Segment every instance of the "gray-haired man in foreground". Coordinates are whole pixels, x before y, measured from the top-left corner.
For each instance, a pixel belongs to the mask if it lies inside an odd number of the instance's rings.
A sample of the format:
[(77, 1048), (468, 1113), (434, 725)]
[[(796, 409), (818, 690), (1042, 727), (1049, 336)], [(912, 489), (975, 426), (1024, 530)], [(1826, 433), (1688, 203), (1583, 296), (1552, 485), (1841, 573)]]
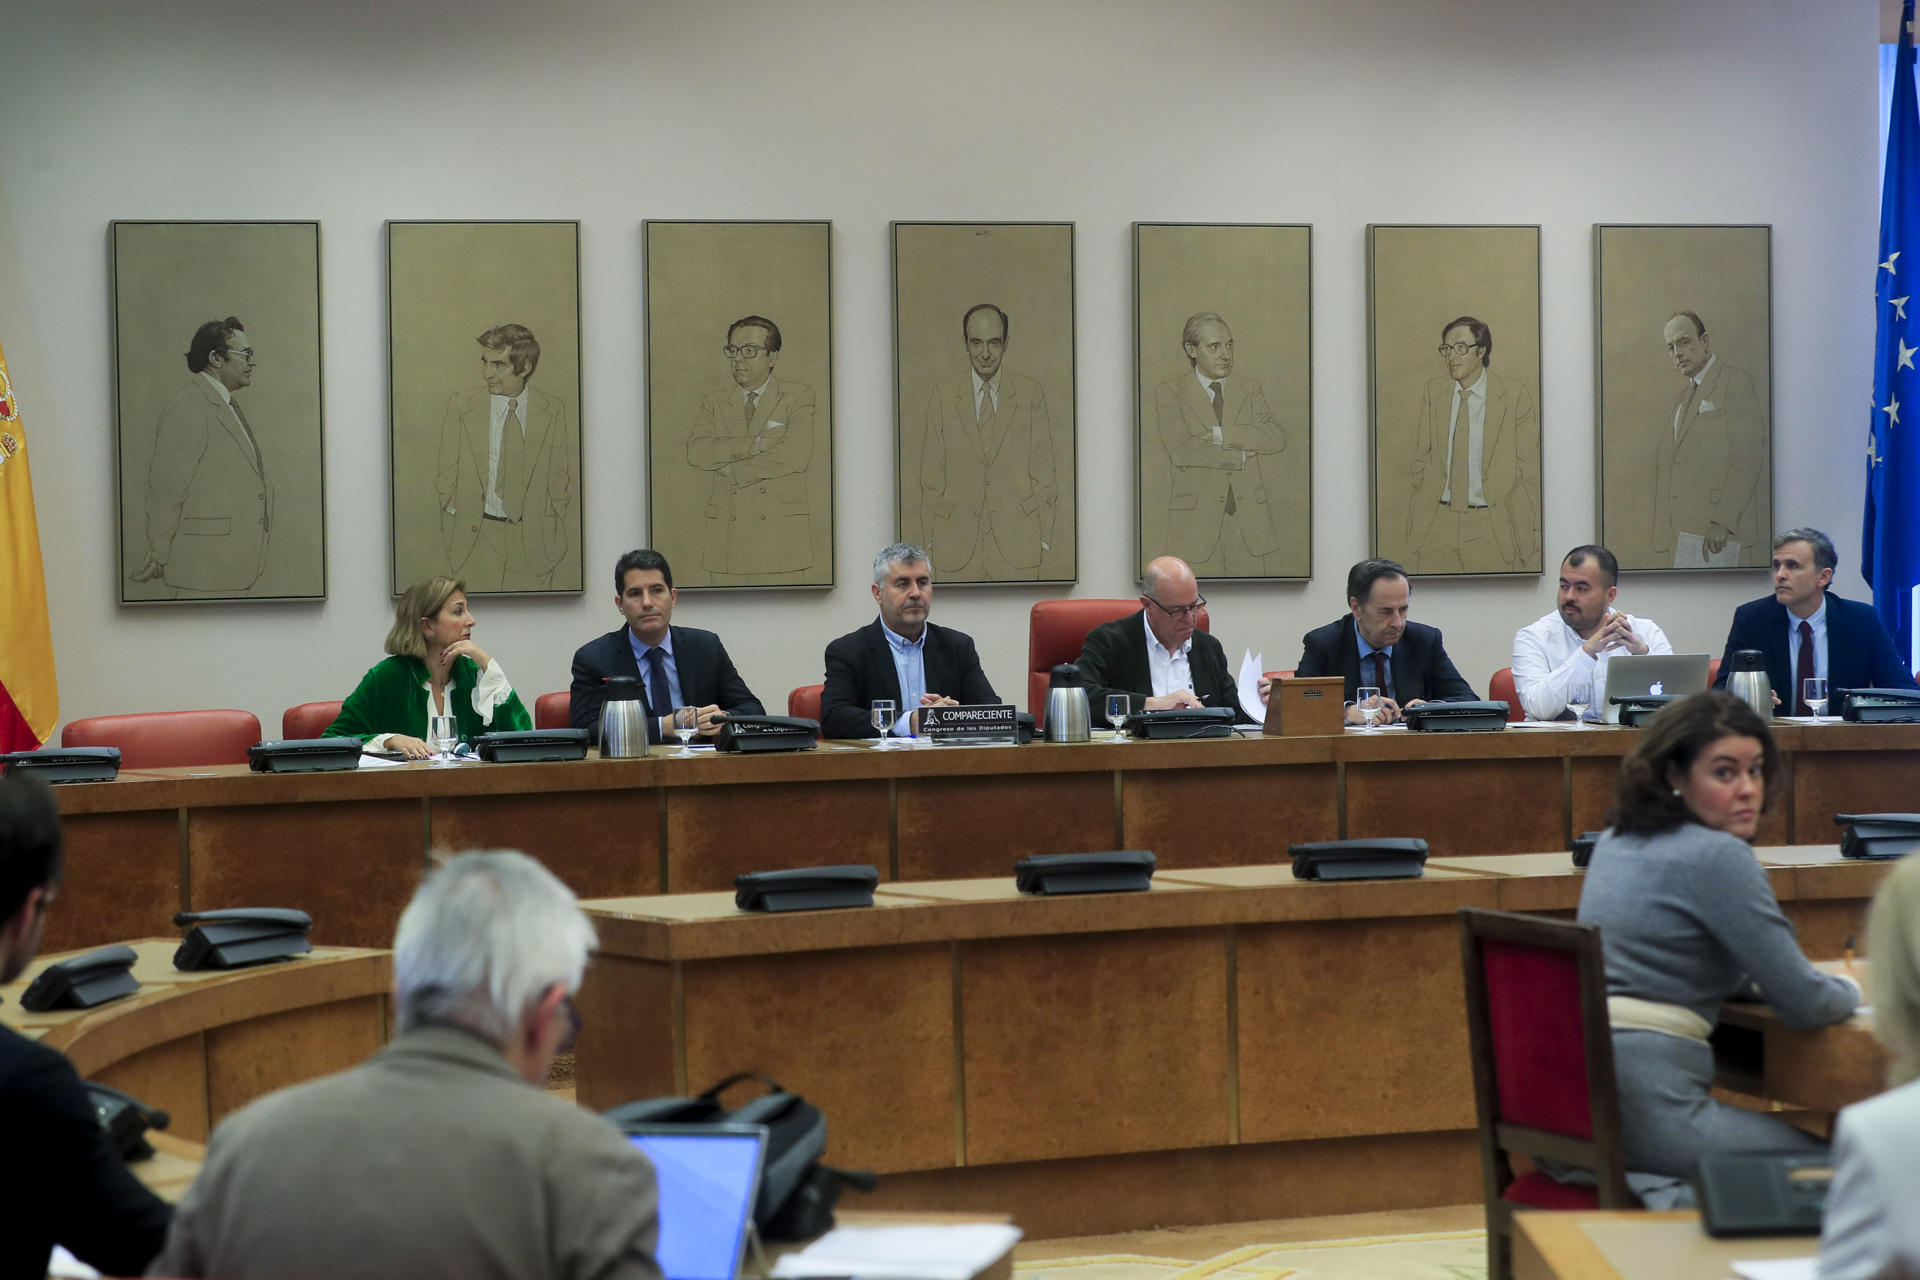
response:
[(595, 935), (571, 892), (545, 868), (519, 852), (486, 852), (456, 856), (424, 882), (400, 920), (394, 950), (397, 1037), (360, 1067), (261, 1098), (221, 1124), (150, 1275), (223, 1278), (321, 1276), (434, 1278), (519, 1277), (656, 1279), (657, 1189), (649, 1161), (605, 1121), (534, 1088), (577, 1027), (572, 1003)]

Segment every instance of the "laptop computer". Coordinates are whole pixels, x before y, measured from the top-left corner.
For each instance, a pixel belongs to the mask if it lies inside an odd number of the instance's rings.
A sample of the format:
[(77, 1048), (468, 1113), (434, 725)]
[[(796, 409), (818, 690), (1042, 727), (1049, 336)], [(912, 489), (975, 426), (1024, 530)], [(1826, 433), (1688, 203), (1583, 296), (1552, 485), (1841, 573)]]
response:
[(1607, 663), (1604, 688), (1599, 692), (1603, 723), (1618, 724), (1620, 708), (1613, 702), (1613, 698), (1654, 694), (1685, 696), (1703, 691), (1707, 686), (1710, 657), (1704, 653), (1634, 656), (1625, 654), (1611, 657)]
[(656, 1257), (666, 1280), (736, 1280), (747, 1245), (750, 1221), (762, 1178), (768, 1131), (763, 1125), (724, 1122), (707, 1124), (632, 1125), (625, 1130), (630, 1141), (648, 1155), (655, 1168), (659, 1195), (659, 1233)]

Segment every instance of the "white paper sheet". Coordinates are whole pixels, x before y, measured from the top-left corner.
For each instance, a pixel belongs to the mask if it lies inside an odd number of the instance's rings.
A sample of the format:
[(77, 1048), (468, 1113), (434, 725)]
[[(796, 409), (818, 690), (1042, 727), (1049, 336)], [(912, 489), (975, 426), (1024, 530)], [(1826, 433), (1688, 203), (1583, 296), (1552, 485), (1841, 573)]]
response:
[(1007, 1224), (969, 1223), (905, 1225), (878, 1227), (847, 1226), (834, 1229), (798, 1253), (781, 1256), (770, 1273), (776, 1278), (842, 1276), (895, 1280), (968, 1280), (1011, 1248), (1022, 1236), (1021, 1229)]
[(1737, 1261), (1732, 1264), (1735, 1275), (1740, 1280), (1814, 1280), (1817, 1275), (1817, 1255), (1803, 1258)]
[(1264, 723), (1264, 704), (1259, 700), (1258, 683), (1264, 673), (1262, 656), (1245, 649), (1236, 682), (1239, 701), (1243, 711), (1257, 723)]

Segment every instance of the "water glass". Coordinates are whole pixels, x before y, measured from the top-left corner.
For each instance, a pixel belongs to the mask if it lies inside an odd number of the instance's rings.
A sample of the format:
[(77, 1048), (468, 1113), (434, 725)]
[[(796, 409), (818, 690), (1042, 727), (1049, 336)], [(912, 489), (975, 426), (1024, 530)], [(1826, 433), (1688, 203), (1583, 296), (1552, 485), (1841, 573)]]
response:
[(896, 703), (892, 700), (879, 699), (871, 703), (870, 719), (873, 726), (879, 732), (881, 740), (878, 745), (879, 749), (886, 749), (892, 747), (891, 733), (896, 721)]
[(1829, 700), (1827, 679), (1818, 677), (1807, 677), (1802, 680), (1802, 698), (1810, 708), (1816, 721), (1821, 719)]
[(1355, 706), (1361, 716), (1361, 732), (1371, 732), (1380, 721), (1384, 711), (1381, 701), (1381, 691), (1378, 687), (1364, 686), (1356, 690)]
[(1585, 714), (1590, 704), (1591, 692), (1590, 687), (1581, 687), (1568, 691), (1567, 708), (1573, 713), (1575, 726), (1583, 728), (1585, 723)]
[(1114, 693), (1107, 696), (1105, 706), (1105, 718), (1113, 729), (1113, 741), (1124, 742), (1125, 738), (1120, 733), (1121, 726), (1131, 713), (1131, 696), (1125, 693)]
[(673, 755), (677, 758), (694, 756), (690, 744), (698, 729), (698, 711), (696, 707), (689, 705), (676, 708), (673, 714), (673, 729), (681, 744), (681, 749)]
[(428, 743), (439, 760), (450, 760), (459, 740), (456, 716), (449, 714), (430, 714)]

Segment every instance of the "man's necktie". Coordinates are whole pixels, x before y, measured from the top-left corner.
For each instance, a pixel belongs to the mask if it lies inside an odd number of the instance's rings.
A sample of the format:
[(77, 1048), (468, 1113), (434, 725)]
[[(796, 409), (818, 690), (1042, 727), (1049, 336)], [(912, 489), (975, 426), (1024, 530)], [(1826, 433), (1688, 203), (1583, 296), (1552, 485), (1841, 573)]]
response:
[(1456, 510), (1465, 508), (1468, 500), (1468, 457), (1470, 445), (1470, 407), (1471, 395), (1463, 389), (1460, 393), (1453, 428), (1449, 468), (1449, 485), (1448, 500)]
[(500, 496), (503, 513), (509, 521), (521, 519), (528, 478), (523, 474), (524, 431), (520, 408), (520, 398), (511, 399), (503, 425), (495, 491)]
[(996, 416), (992, 388), (984, 385), (978, 398), (976, 419), (983, 437)]
[[(1216, 380), (1209, 383), (1212, 405), (1214, 414), (1216, 443), (1224, 443), (1224, 396), (1221, 382)], [(1237, 504), (1231, 481), (1228, 483), (1223, 510), (1225, 515), (1232, 516), (1236, 514)]]
[(649, 727), (653, 732), (649, 735), (656, 741), (662, 740), (656, 727), (660, 718), (672, 716), (674, 709), (667, 681), (662, 650), (657, 646), (647, 650), (646, 656), (649, 668), (647, 694), (651, 718)]
[(230, 401), (231, 409), (240, 425), (247, 443), (253, 454), (251, 461), (257, 471), (263, 472), (263, 462), (258, 441), (250, 426), (238, 401)]
[(1802, 620), (1798, 623), (1799, 641), (1796, 671), (1796, 687), (1793, 691), (1794, 715), (1809, 716), (1814, 713), (1803, 697), (1806, 678), (1819, 675), (1815, 665), (1815, 656), (1811, 628), (1809, 622)]
[(748, 392), (745, 397), (744, 406), (744, 426), (751, 428), (754, 416), (758, 392)]
[(1683, 425), (1691, 414), (1700, 390), (1699, 383), (1690, 383), (1688, 391), (1682, 403), (1676, 411), (1673, 426), (1673, 432), (1676, 443), (1683, 435)]
[(1375, 687), (1379, 688), (1383, 697), (1391, 698), (1393, 694), (1386, 651), (1376, 650), (1373, 654)]

